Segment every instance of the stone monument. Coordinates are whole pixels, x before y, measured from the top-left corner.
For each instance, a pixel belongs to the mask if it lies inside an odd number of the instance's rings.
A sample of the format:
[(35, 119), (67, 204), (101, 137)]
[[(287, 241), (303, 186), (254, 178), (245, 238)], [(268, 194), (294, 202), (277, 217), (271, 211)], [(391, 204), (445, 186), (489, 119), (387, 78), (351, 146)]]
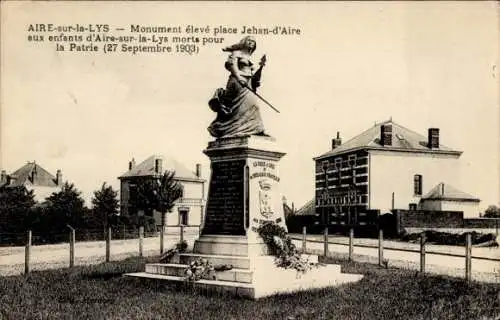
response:
[(260, 106), (269, 103), (257, 93), (266, 59), (264, 55), (260, 61), (258, 68), (251, 62), (251, 57), (256, 48), (256, 40), (248, 35), (238, 43), (222, 50), (230, 53), (224, 66), (230, 74), (226, 87), (217, 89), (208, 104), (217, 115), (208, 128), (211, 135), (215, 138), (203, 152), (211, 159), (211, 173), (204, 225), (200, 237), (195, 242), (192, 253), (178, 253), (171, 263), (148, 264), (144, 273), (127, 274), (133, 276), (163, 279), (173, 281), (184, 281), (184, 272), (191, 261), (202, 258), (216, 265), (231, 265), (233, 269), (217, 272), (215, 280), (197, 280), (196, 285), (220, 291), (227, 291), (239, 296), (258, 298), (278, 293), (330, 286), (359, 280), (362, 276), (358, 275), (341, 274), (339, 265), (327, 265), (315, 268), (298, 277), (297, 271), (279, 268), (275, 264), (275, 257), (271, 255), (265, 243), (258, 233), (258, 227), (268, 220), (286, 228), (282, 199), (279, 186), (280, 182), (278, 162), (286, 154), (278, 149), (275, 139), (265, 132), (260, 113)]

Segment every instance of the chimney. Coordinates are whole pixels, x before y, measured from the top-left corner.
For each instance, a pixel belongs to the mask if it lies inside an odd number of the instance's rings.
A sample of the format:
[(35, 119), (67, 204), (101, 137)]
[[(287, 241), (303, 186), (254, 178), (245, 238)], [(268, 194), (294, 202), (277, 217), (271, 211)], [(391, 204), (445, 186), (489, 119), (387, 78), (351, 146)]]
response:
[(2, 184), (7, 183), (7, 175), (5, 170), (3, 170), (1, 171), (0, 184), (4, 185)]
[(135, 166), (135, 160), (133, 157), (131, 161), (129, 161), (129, 170), (132, 170)]
[(161, 174), (162, 172), (162, 159), (156, 159), (155, 162), (155, 173)]
[(58, 186), (62, 185), (62, 174), (61, 170), (58, 169), (56, 173), (56, 183)]
[(427, 143), (428, 148), (434, 149), (439, 148), (439, 128), (429, 128), (428, 131), (428, 145)]
[(36, 164), (34, 161), (33, 164), (34, 165), (32, 170), (31, 173), (31, 181), (33, 184), (37, 175), (37, 169)]
[(384, 124), (386, 125), (381, 125), (381, 129), (380, 144), (383, 146), (391, 146), (392, 144), (392, 125), (390, 124)]
[(332, 139), (332, 149), (334, 149), (340, 146), (342, 142), (341, 138), (340, 137), (340, 132), (337, 132), (337, 135), (335, 139)]
[(195, 172), (197, 177), (200, 178), (201, 178), (201, 164), (196, 164), (196, 170)]
[(443, 182), (441, 185), (441, 195), (444, 196), (445, 192), (445, 185)]

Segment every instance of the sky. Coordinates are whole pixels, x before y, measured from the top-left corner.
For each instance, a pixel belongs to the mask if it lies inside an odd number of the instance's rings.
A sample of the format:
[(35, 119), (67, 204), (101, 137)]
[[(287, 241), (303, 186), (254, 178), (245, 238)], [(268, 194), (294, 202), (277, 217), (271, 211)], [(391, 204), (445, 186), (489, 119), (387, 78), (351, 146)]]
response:
[(62, 169), (64, 179), (74, 183), (88, 201), (104, 181), (119, 189), (118, 176), (126, 172), (131, 158), (139, 162), (156, 153), (174, 157), (193, 170), (197, 162), (202, 164), (204, 178), (209, 179), (210, 160), (201, 152), (212, 139), (206, 129), (215, 116), (206, 103), (216, 88), (225, 86), (228, 77), (223, 65), (227, 55), (220, 48), (240, 41), (242, 34), (225, 34), (222, 43), (200, 46), (198, 54), (143, 54), (88, 52), (57, 52), (51, 42), (27, 42), (28, 26), (35, 23), (72, 24), (109, 24), (111, 28), (124, 28), (121, 34), (129, 35), (130, 25), (164, 26), (235, 27), (250, 26), (263, 27), (286, 26), (301, 29), (300, 35), (255, 35), (257, 41), (256, 62), (263, 53), (267, 56), (260, 93), (280, 110), (279, 114), (262, 105), (261, 111), (265, 127), (286, 154), (280, 162), (281, 191), (298, 208), (314, 197), (314, 157), (328, 151), (338, 130), (345, 142), (378, 122), (390, 119), (424, 135), (429, 127), (439, 127), (441, 144), (464, 152), (460, 160), (461, 189), (482, 199), (481, 207), (499, 203), (500, 192), (498, 60), (499, 18), (497, 4), (493, 2), (223, 2), (19, 2), (2, 2), (1, 19), (1, 124), (0, 167), (10, 172), (33, 160), (52, 173)]

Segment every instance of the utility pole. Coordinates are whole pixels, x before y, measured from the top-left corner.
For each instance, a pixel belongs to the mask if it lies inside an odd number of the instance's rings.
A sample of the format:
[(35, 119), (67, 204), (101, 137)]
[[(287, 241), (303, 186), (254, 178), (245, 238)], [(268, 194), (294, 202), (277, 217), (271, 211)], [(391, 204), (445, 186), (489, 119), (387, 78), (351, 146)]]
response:
[(328, 176), (327, 172), (328, 168), (328, 161), (324, 162), (323, 163), (323, 168), (325, 181), (325, 185), (323, 195), (323, 213), (325, 228), (328, 228), (328, 223), (329, 221), (328, 216), (328, 212), (326, 204), (327, 204), (328, 190)]

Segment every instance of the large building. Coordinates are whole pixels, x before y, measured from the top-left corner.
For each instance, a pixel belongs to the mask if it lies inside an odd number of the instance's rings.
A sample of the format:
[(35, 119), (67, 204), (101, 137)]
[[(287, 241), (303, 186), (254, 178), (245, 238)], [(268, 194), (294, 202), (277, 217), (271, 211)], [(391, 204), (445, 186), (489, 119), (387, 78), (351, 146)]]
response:
[[(440, 144), (440, 129), (430, 127), (426, 137), (394, 122), (391, 120), (377, 124), (346, 142), (342, 143), (339, 132), (333, 141), (330, 150), (314, 159), (316, 167), (315, 174), (316, 187), (315, 198), (316, 214), (318, 218), (317, 223), (332, 225), (363, 225), (374, 218), (366, 218), (377, 210), (385, 214), (393, 209), (406, 209), (417, 210), (424, 206), (428, 207), (430, 202), (421, 201), (426, 194), (443, 182), (454, 185), (459, 182), (459, 157), (463, 153)], [(477, 201), (468, 199), (466, 206), (453, 206), (457, 210), (462, 209)]]
[[(205, 197), (205, 181), (201, 176), (201, 165), (197, 164), (194, 171), (189, 170), (182, 164), (174, 159), (170, 159), (160, 155), (153, 155), (136, 166), (134, 159), (129, 162), (128, 171), (119, 177), (120, 183), (120, 210), (121, 214), (126, 216), (142, 214), (134, 210), (131, 199), (134, 197), (136, 184), (142, 179), (159, 178), (166, 170), (175, 172), (175, 178), (183, 187), (183, 196), (176, 203), (171, 213), (167, 213), (166, 218), (166, 224), (167, 228), (174, 228), (182, 225), (195, 228), (199, 228), (203, 223), (206, 202)], [(157, 226), (161, 226), (161, 214), (154, 211), (153, 215), (155, 219)]]
[(35, 201), (42, 202), (54, 193), (60, 191), (63, 183), (61, 170), (57, 170), (55, 175), (50, 174), (49, 172), (34, 161), (33, 162), (29, 162), (9, 175), (5, 170), (1, 170), (0, 183), (0, 187), (10, 188), (24, 186), (28, 190), (32, 190), (35, 196)]

